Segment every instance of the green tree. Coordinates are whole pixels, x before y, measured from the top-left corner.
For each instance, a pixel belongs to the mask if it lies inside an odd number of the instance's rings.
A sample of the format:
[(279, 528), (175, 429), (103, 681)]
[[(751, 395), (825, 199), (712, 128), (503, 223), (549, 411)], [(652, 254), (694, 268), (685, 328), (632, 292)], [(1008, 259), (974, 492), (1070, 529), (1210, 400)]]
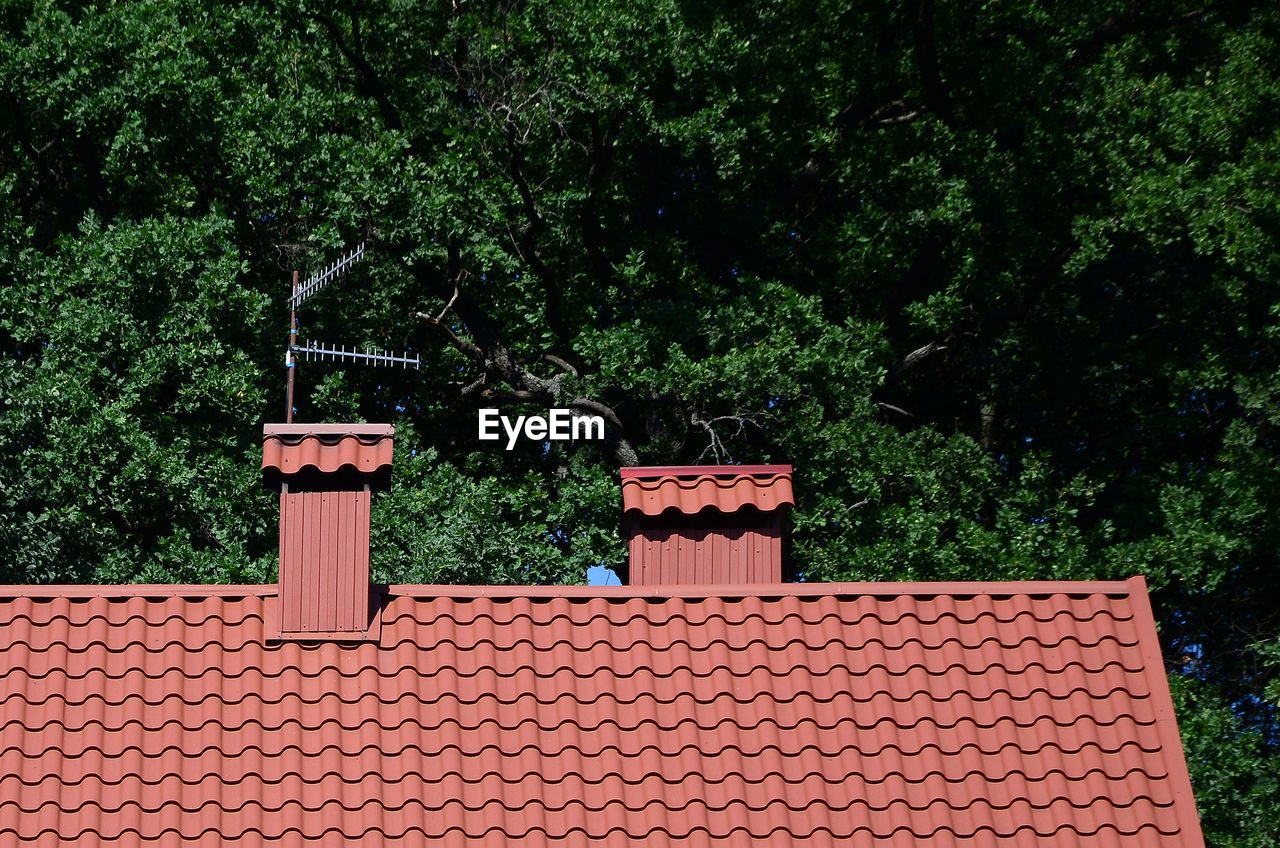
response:
[[(392, 421), (398, 427), (396, 485), (378, 504), (374, 570), (385, 580), (543, 582), (578, 581), (589, 564), (621, 565), (616, 467), (636, 462), (789, 461), (798, 469), (792, 566), (807, 579), (1147, 578), (1153, 589), (1203, 815), (1213, 845), (1276, 845), (1280, 600), (1273, 577), (1280, 538), (1278, 214), (1280, 14), (1268, 4), (1095, 2), (970, 4), (574, 2), (337, 3), (207, 4), (178, 0), (117, 5), (10, 2), (0, 12), (4, 107), (0, 127), (0, 568), (10, 581), (271, 580), (274, 503), (256, 484), (259, 426), (279, 418), (289, 270), (313, 271), (362, 238), (371, 258), (306, 306), (304, 337), (413, 350), (424, 362), (417, 373), (300, 368), (299, 419)], [(523, 444), (508, 452), (475, 440), (478, 407), (524, 414), (557, 404), (604, 415), (606, 442)]]

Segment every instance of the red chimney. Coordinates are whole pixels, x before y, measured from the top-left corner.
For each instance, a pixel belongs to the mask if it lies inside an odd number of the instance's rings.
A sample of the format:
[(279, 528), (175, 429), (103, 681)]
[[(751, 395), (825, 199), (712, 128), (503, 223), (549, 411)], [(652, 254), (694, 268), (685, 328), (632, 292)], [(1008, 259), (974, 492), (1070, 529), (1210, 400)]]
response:
[(623, 529), (630, 546), (629, 581), (630, 585), (728, 585), (781, 583), (782, 579), (781, 548), (783, 509), (794, 505), (790, 464), (757, 466), (682, 466), (622, 468), (621, 472), (624, 509)]
[(389, 486), (394, 430), (390, 425), (330, 424), (268, 424), (264, 426), (263, 457), (264, 485), (280, 492), (279, 551), (279, 621), (281, 637), (349, 638), (361, 636), (370, 626), (369, 532), (371, 492)]

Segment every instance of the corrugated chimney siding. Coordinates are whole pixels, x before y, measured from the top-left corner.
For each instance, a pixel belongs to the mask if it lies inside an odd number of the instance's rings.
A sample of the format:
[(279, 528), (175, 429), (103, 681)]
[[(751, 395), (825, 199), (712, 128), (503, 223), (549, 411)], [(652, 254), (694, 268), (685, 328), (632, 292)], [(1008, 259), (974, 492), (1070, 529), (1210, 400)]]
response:
[(781, 541), (781, 519), (774, 515), (765, 525), (748, 527), (721, 527), (698, 529), (678, 529), (635, 526), (630, 541), (630, 584), (639, 586), (769, 584), (782, 582)]
[(280, 610), (282, 631), (290, 632), (360, 632), (368, 627), (370, 491), (282, 492), (280, 519)]

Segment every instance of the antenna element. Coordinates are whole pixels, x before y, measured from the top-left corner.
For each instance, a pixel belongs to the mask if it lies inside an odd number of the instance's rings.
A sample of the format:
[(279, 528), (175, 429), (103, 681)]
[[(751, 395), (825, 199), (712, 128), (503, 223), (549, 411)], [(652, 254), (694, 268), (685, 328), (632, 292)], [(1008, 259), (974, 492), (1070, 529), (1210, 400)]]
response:
[(300, 287), (296, 287), (290, 299), (291, 308), (297, 308), (363, 258), (365, 250), (366, 243), (362, 242), (348, 254), (324, 269), (314, 274)]
[(349, 351), (345, 347), (309, 341), (304, 345), (298, 345), (298, 308), (330, 283), (339, 278), (353, 265), (364, 258), (366, 243), (362, 241), (358, 246), (332, 264), (314, 274), (300, 286), (298, 272), (293, 270), (291, 295), (289, 301), (291, 312), (289, 340), (286, 350), (287, 383), (286, 388), (286, 423), (293, 423), (295, 373), (299, 354), (307, 361), (329, 361), (348, 362), (376, 367), (400, 367), (419, 369), (421, 365), (419, 356), (400, 355), (367, 347), (362, 351), (354, 348)]

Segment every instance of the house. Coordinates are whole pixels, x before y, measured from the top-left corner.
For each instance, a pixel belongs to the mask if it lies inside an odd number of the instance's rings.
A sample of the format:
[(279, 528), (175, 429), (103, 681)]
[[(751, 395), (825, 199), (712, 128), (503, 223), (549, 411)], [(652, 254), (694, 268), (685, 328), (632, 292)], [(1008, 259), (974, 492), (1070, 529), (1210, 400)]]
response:
[(0, 846), (109, 845), (776, 846), (1203, 846), (1143, 579), (1118, 582), (785, 585), (777, 582), (781, 515), (792, 501), (789, 467), (630, 469), (622, 475), (633, 585), (625, 587), (514, 587), (368, 586), (369, 499), (390, 473), (390, 427), (267, 426), (264, 475), (281, 493), (281, 576), (278, 585), (9, 587), (0, 605)]

